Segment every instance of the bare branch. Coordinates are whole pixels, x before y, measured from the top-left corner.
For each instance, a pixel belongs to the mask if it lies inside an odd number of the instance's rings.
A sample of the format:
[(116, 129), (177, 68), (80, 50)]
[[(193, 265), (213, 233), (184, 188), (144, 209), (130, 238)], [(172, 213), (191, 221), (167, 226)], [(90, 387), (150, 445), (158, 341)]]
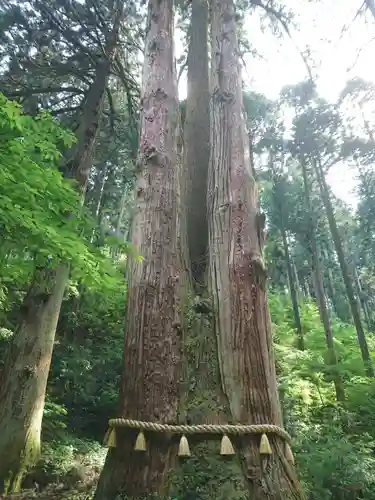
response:
[(261, 8), (270, 15), (274, 17), (281, 25), (303, 60), (305, 66), (310, 80), (313, 84), (314, 80), (311, 68), (307, 59), (303, 52), (298, 46), (294, 40), (291, 34), (287, 22), (287, 18), (283, 17), (282, 13), (276, 10), (276, 9), (269, 5), (269, 1), (265, 4), (260, 0), (250, 0), (250, 4)]
[(80, 94), (84, 94), (84, 90), (80, 89), (76, 87), (48, 87), (44, 88), (26, 88), (23, 90), (12, 92), (2, 91), (7, 98), (12, 99), (20, 97), (27, 97), (32, 95), (43, 94), (57, 93), (66, 92), (70, 92), (74, 95)]

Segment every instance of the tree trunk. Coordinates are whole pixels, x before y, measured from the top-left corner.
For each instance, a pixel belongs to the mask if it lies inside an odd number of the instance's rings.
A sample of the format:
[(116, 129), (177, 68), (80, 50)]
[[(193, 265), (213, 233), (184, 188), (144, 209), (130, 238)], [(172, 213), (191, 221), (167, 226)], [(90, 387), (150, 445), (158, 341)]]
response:
[[(214, 329), (210, 297), (205, 291), (199, 302), (191, 303), (188, 308), (184, 330), (185, 334), (184, 350), (183, 395), (181, 407), (181, 412), (187, 424), (225, 424), (231, 421), (228, 403), (221, 387), (217, 345)], [(178, 470), (171, 493), (171, 498), (189, 498), (189, 494), (196, 495), (199, 490), (199, 497), (214, 500), (228, 498), (246, 498), (246, 488), (240, 461), (237, 456), (225, 462), (218, 452), (219, 444), (217, 440), (195, 441), (192, 436), (189, 440), (191, 452), (194, 458), (182, 463)], [(216, 479), (220, 470), (220, 480)]]
[(308, 300), (311, 300), (311, 295), (310, 291), (309, 284), (306, 280), (307, 279), (303, 279), (302, 284), (302, 289), (304, 298)]
[(367, 327), (369, 331), (373, 331), (374, 327), (373, 323), (372, 322), (367, 301), (366, 296), (362, 288), (361, 281), (359, 277), (355, 263), (353, 263), (353, 272), (356, 288), (359, 301), (361, 308), (362, 306), (363, 313)]
[(336, 264), (334, 254), (335, 254), (331, 240), (328, 240), (323, 247), (322, 251), (325, 262), (324, 267), (326, 271), (326, 280), (328, 292), (328, 296), (330, 297), (334, 311), (340, 320), (347, 323), (351, 323), (352, 319), (346, 294), (344, 285), (341, 279), (339, 282), (335, 281), (332, 269), (335, 269), (334, 265)]
[[(190, 304), (186, 305), (184, 336), (184, 354), (183, 395), (181, 403), (181, 413), (185, 415), (186, 421), (192, 424), (214, 423), (226, 423), (228, 419), (228, 404), (221, 389), (217, 347), (212, 315), (212, 306), (207, 283), (208, 251), (208, 227), (206, 203), (208, 166), (210, 153), (209, 132), (210, 128), (209, 105), (208, 50), (208, 7), (207, 0), (192, 0), (188, 60), (188, 91), (186, 103), (186, 115), (184, 127), (184, 166), (183, 171), (188, 180), (187, 184), (189, 188), (185, 213), (189, 230), (188, 239), (190, 253), (192, 284), (189, 289)], [(242, 470), (239, 462), (234, 459), (224, 464), (217, 450), (218, 443), (214, 440), (196, 443), (191, 439), (192, 452), (194, 459), (182, 464), (176, 486), (173, 490), (174, 496), (185, 498), (199, 490), (201, 496), (210, 499), (244, 496), (245, 492)], [(219, 469), (221, 481), (215, 480)]]
[[(227, 399), (233, 421), (241, 423), (270, 423), (282, 426), (281, 410), (277, 388), (270, 319), (266, 295), (266, 278), (262, 255), (264, 234), (264, 218), (259, 212), (258, 194), (249, 161), (248, 142), (243, 114), (242, 90), (233, 0), (214, 0), (212, 6), (211, 141), (208, 192), (209, 246), (211, 292), (213, 300), (220, 369), (223, 391)], [(301, 498), (302, 494), (293, 468), (285, 459), (283, 442), (276, 437), (271, 439), (273, 453), (267, 465), (259, 454), (259, 440), (252, 437), (242, 442), (244, 457), (244, 470), (250, 497), (258, 500)]]
[(313, 158), (312, 161), (317, 178), (330, 229), (341, 271), (355, 327), (365, 369), (367, 376), (371, 377), (375, 376), (371, 358), (369, 351), (358, 305), (355, 297), (353, 285), (346, 260), (332, 205), (324, 174), (319, 159), (318, 161)]
[(190, 39), (188, 55), (188, 73), (187, 77), (188, 89), (186, 108), (186, 116), (184, 126), (184, 170), (187, 176), (186, 195), (187, 222), (189, 253), (192, 277), (195, 285), (202, 283), (206, 274), (208, 234), (206, 207), (207, 180), (209, 157), (209, 89), (208, 66), (208, 42), (207, 38), (208, 12), (207, 0), (193, 0), (190, 29)]
[(328, 291), (328, 295), (333, 306), (333, 310), (337, 317), (343, 320), (340, 316), (340, 308), (338, 307), (336, 295), (335, 290), (333, 284), (334, 283), (332, 270), (331, 267), (332, 261), (329, 254), (328, 250), (326, 248), (322, 248), (322, 253), (327, 265), (325, 266), (326, 276), (326, 286)]
[(282, 194), (280, 191), (280, 184), (276, 173), (273, 169), (273, 159), (271, 156), (270, 160), (270, 164), (273, 174), (273, 180), (274, 190), (279, 217), (280, 229), (283, 245), (284, 255), (286, 263), (289, 286), (290, 295), (292, 303), (293, 313), (295, 325), (297, 332), (297, 342), (299, 350), (304, 350), (304, 339), (299, 309), (298, 296), (296, 282), (298, 279), (297, 273), (292, 272), (294, 271), (289, 250), (289, 246), (284, 222), (285, 216), (282, 200)]
[[(118, 239), (122, 239), (122, 243), (126, 240), (125, 236), (122, 231), (122, 228), (124, 221), (126, 209), (128, 206), (129, 197), (129, 193), (125, 188), (121, 197), (118, 209), (118, 216), (116, 221), (116, 225), (115, 234)], [(111, 256), (114, 260), (118, 258), (120, 253), (119, 245), (117, 244), (112, 247), (111, 252)]]
[(105, 163), (101, 171), (96, 180), (95, 186), (96, 196), (94, 194), (95, 204), (95, 210), (94, 214), (96, 222), (96, 227), (93, 228), (91, 236), (90, 242), (93, 243), (95, 238), (95, 233), (97, 232), (97, 228), (100, 224), (100, 216), (103, 198), (104, 191), (107, 180), (108, 163)]
[(29, 467), (34, 465), (39, 457), (40, 449), (40, 434), (45, 398), (45, 394), (53, 347), (54, 337), (67, 278), (69, 273), (67, 266), (61, 265), (52, 272), (43, 273), (40, 283), (34, 283), (25, 301), (24, 316), (7, 353), (0, 380), (0, 488), (3, 494), (19, 491), (23, 477)]
[[(143, 258), (130, 260), (128, 272), (129, 276), (127, 307), (127, 322), (124, 346), (124, 370), (122, 384), (120, 412), (122, 417), (164, 423), (176, 423), (178, 418), (181, 366), (181, 290), (184, 280), (182, 273), (180, 250), (180, 202), (179, 183), (180, 175), (177, 163), (177, 138), (179, 126), (179, 108), (173, 49), (173, 0), (149, 0), (143, 82), (140, 144), (138, 162), (138, 177), (136, 186), (137, 208), (132, 227), (132, 243)], [(149, 436), (148, 449), (146, 453), (133, 452), (134, 436), (125, 431), (118, 433), (118, 447), (110, 450), (94, 496), (95, 500), (111, 500), (122, 494), (123, 498), (142, 499), (156, 495), (163, 498), (167, 497), (168, 483), (167, 478), (175, 450), (170, 436), (162, 434)]]
[(317, 244), (316, 231), (316, 224), (312, 209), (309, 181), (307, 174), (307, 168), (305, 163), (305, 159), (301, 155), (301, 165), (303, 176), (304, 187), (307, 218), (307, 227), (309, 231), (310, 239), (310, 252), (312, 264), (316, 298), (321, 319), (325, 334), (328, 353), (328, 362), (332, 371), (332, 377), (335, 388), (336, 396), (337, 401), (343, 402), (345, 399), (345, 394), (343, 385), (338, 368), (338, 363), (331, 324), (326, 300), (323, 279), (323, 275), (321, 266), (319, 249)]
[[(292, 276), (293, 276), (296, 288), (297, 299), (298, 298), (299, 298), (301, 294), (301, 289), (300, 280), (296, 265), (292, 256), (292, 255), (289, 254), (292, 268)], [(290, 247), (288, 240), (287, 242), (288, 244), (288, 248)]]
[(281, 229), (283, 244), (288, 276), (290, 293), (292, 303), (295, 326), (297, 331), (297, 335), (298, 347), (300, 350), (304, 350), (304, 339), (301, 320), (299, 311), (299, 307), (297, 290), (295, 280), (293, 274), (293, 269), (289, 249), (286, 233), (283, 223), (281, 223)]
[[(12, 340), (7, 357), (7, 363), (0, 376), (0, 437), (0, 493), (18, 492), (23, 477), (27, 470), (36, 463), (39, 455), (42, 416), (44, 407), (45, 393), (60, 309), (69, 274), (69, 267), (63, 263), (53, 270), (37, 270), (34, 282), (37, 286), (32, 286), (23, 305), (21, 323)], [(94, 81), (88, 93), (83, 113), (77, 133), (77, 142), (67, 154), (65, 165), (65, 173), (77, 181), (83, 199), (89, 175), (91, 162), (110, 66), (110, 62), (116, 43), (119, 22), (119, 18), (114, 32), (110, 35), (105, 59), (98, 65)]]

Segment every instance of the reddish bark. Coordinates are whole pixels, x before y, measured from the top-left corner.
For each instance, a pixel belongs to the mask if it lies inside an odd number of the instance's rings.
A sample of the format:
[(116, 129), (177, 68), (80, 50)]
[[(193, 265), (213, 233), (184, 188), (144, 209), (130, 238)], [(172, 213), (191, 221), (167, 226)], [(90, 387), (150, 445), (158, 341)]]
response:
[[(210, 272), (212, 292), (216, 316), (216, 328), (223, 390), (227, 397), (233, 421), (243, 423), (272, 423), (282, 426), (281, 410), (277, 388), (270, 319), (266, 295), (266, 278), (262, 255), (264, 234), (263, 230), (264, 218), (259, 212), (258, 192), (249, 161), (248, 141), (243, 114), (242, 90), (233, 0), (214, 0), (212, 5), (211, 148), (208, 193)], [(266, 463), (260, 459), (258, 447), (260, 442), (254, 438), (242, 443), (245, 457), (245, 471), (250, 497), (259, 500), (298, 498), (302, 496), (293, 467), (285, 460), (283, 442), (276, 438), (272, 439), (273, 456)]]
[[(181, 309), (180, 302), (182, 274), (180, 251), (180, 215), (179, 170), (177, 166), (178, 101), (173, 49), (173, 0), (149, 0), (149, 6), (143, 81), (140, 145), (138, 163), (139, 172), (136, 187), (137, 209), (132, 228), (132, 244), (143, 259), (132, 259), (129, 268), (129, 278), (127, 316), (124, 350), (124, 369), (121, 399), (121, 415), (130, 418), (174, 424), (178, 418), (181, 360)], [(149, 437), (148, 452), (141, 454), (133, 451), (134, 435), (119, 432), (120, 445), (115, 449), (110, 451), (94, 498), (110, 500), (120, 492), (131, 498), (143, 498), (153, 494), (166, 495), (167, 485), (167, 473), (170, 467), (174, 449), (169, 438), (164, 435)]]

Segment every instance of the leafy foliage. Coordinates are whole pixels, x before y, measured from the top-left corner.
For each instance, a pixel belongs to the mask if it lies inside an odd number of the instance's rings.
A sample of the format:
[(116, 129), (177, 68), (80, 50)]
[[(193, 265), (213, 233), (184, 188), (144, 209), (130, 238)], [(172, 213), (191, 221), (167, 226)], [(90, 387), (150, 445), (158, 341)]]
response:
[[(301, 317), (305, 334), (305, 351), (299, 351), (295, 346), (295, 337), (292, 311), (287, 298), (279, 294), (271, 294), (270, 299), (272, 316), (275, 332), (275, 344), (280, 375), (279, 379), (287, 428), (293, 434), (299, 472), (311, 499), (356, 498), (360, 490), (365, 498), (375, 498), (375, 486), (372, 471), (375, 464), (373, 453), (375, 433), (372, 409), (375, 404), (375, 395), (372, 382), (364, 376), (362, 363), (356, 345), (354, 328), (336, 320), (333, 324), (334, 334), (340, 357), (340, 370), (345, 383), (347, 402), (345, 409), (337, 405), (332, 384), (326, 376), (324, 332), (319, 320), (318, 312), (315, 305), (308, 301), (301, 306)], [(374, 339), (369, 339), (371, 351), (375, 348)]]
[[(80, 197), (72, 184), (63, 178), (57, 167), (62, 156), (60, 151), (61, 147), (68, 147), (74, 142), (74, 137), (62, 128), (48, 115), (43, 113), (34, 118), (23, 113), (20, 106), (8, 100), (0, 93), (0, 217), (1, 237), (0, 260), (2, 265), (0, 270), (2, 305), (5, 310), (12, 303), (20, 301), (22, 297), (19, 293), (32, 277), (35, 268), (42, 265), (52, 266), (57, 262), (63, 260), (69, 262), (73, 268), (73, 276), (82, 280), (89, 286), (100, 283), (101, 286), (114, 286), (122, 277), (98, 249), (93, 247), (84, 235), (92, 233), (93, 221), (86, 210), (82, 210)], [(7, 291), (12, 294), (6, 300)]]

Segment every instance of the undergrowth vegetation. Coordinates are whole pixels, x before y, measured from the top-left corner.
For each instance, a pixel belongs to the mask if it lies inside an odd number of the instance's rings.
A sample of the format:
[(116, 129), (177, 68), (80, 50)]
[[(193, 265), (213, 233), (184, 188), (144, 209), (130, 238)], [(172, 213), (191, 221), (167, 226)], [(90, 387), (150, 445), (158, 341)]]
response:
[[(338, 405), (325, 358), (324, 336), (316, 306), (309, 301), (301, 305), (301, 315), (306, 343), (305, 351), (297, 350), (292, 310), (288, 296), (272, 293), (270, 298), (280, 390), (283, 404), (285, 425), (293, 437), (293, 448), (301, 480), (311, 500), (348, 499), (364, 498), (375, 499), (375, 387), (365, 376), (356, 344), (354, 328), (337, 320), (333, 321), (335, 340), (339, 350), (347, 397), (345, 407)], [(106, 450), (101, 444), (108, 418), (115, 414), (118, 394), (118, 384), (121, 371), (123, 292), (106, 302), (99, 292), (87, 294), (81, 304), (80, 310), (72, 314), (72, 297), (67, 299), (64, 306), (50, 380), (43, 427), (43, 456), (37, 467), (26, 480), (26, 486), (60, 494), (73, 495), (66, 498), (86, 499), (92, 490), (105, 458)], [(179, 500), (204, 497), (209, 492), (220, 491), (220, 498), (242, 498), (241, 485), (230, 482), (216, 482), (219, 467), (225, 480), (228, 468), (218, 455), (218, 443), (197, 446), (192, 458), (184, 464), (177, 489)], [(76, 328), (78, 323), (84, 332), (73, 343), (69, 333)], [(192, 398), (190, 403), (196, 410), (206, 403), (201, 400)], [(375, 347), (373, 338), (369, 336), (370, 347)], [(9, 338), (3, 333), (2, 342)], [(89, 319), (89, 328), (84, 322)]]

